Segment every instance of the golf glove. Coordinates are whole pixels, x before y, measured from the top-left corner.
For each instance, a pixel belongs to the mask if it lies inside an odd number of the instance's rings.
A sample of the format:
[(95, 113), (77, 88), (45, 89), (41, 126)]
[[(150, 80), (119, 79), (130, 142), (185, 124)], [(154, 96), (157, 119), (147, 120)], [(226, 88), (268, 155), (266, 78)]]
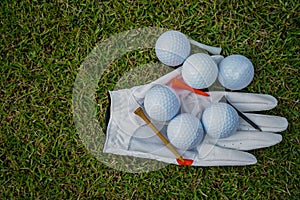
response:
[[(226, 138), (216, 139), (211, 137), (206, 134), (200, 144), (194, 150), (181, 151), (177, 151), (185, 158), (193, 160), (193, 166), (223, 166), (248, 165), (257, 163), (256, 157), (245, 151), (273, 146), (282, 140), (282, 136), (277, 133), (286, 130), (288, 123), (285, 118), (277, 116), (248, 113), (248, 112), (269, 110), (277, 106), (277, 100), (272, 96), (264, 94), (256, 94), (235, 92), (217, 91), (208, 92), (210, 97), (198, 95), (192, 92), (180, 89), (174, 89), (181, 102), (181, 112), (192, 114), (200, 119), (204, 109), (215, 103), (219, 102), (223, 96), (235, 107), (260, 127), (263, 131), (258, 131), (248, 124), (247, 122), (240, 118), (239, 126), (237, 132)], [(167, 163), (178, 164), (175, 156), (166, 146), (147, 124), (138, 116), (133, 113), (139, 107), (143, 107), (143, 102), (146, 92), (156, 84), (160, 84), (167, 85), (171, 87), (170, 82), (173, 78), (181, 76), (181, 67), (177, 69), (149, 84), (110, 92), (111, 103), (110, 108), (110, 116), (106, 133), (106, 141), (102, 152), (107, 153), (153, 159)], [(151, 121), (166, 138), (166, 132), (167, 122)]]

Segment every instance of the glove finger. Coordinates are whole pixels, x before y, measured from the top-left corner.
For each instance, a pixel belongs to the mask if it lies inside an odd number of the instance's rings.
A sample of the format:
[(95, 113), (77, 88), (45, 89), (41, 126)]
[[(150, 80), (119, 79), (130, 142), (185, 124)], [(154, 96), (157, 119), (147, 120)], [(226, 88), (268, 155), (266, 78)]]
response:
[(254, 164), (257, 162), (256, 157), (249, 153), (236, 150), (222, 148), (217, 146), (206, 143), (200, 145), (197, 149), (198, 151), (198, 155), (194, 161), (193, 165), (198, 166), (228, 166), (245, 165), (249, 165)]
[[(287, 119), (283, 117), (270, 115), (252, 114), (248, 113), (244, 113), (248, 118), (260, 127), (263, 131), (272, 132), (281, 132), (287, 129), (288, 125), (288, 123)], [(241, 118), (240, 123), (238, 130), (255, 130), (250, 124)]]
[(277, 106), (277, 102), (276, 98), (270, 95), (264, 94), (243, 93), (234, 92), (226, 92), (226, 97), (230, 103), (232, 103), (238, 110), (243, 111), (256, 111), (269, 110)]
[(211, 58), (215, 61), (218, 66), (219, 64), (224, 58), (224, 56), (220, 55), (212, 55)]
[(275, 145), (282, 141), (282, 137), (280, 134), (276, 134), (269, 132), (248, 131), (239, 131), (234, 134), (226, 138), (219, 139), (216, 144), (221, 147), (232, 149), (241, 150), (251, 150), (256, 149), (263, 148)]

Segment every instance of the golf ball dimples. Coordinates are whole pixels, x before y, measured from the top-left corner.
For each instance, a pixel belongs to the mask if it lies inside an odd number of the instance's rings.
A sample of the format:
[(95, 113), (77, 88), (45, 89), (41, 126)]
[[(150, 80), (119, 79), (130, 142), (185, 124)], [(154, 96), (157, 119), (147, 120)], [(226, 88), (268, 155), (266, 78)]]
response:
[(254, 68), (252, 62), (246, 57), (242, 55), (234, 54), (223, 59), (219, 65), (219, 74), (218, 79), (219, 81), (225, 88), (233, 90), (239, 90), (244, 88), (248, 86), (251, 82), (254, 76)]
[(239, 124), (239, 119), (238, 114), (234, 108), (228, 104), (224, 103), (217, 103), (205, 109), (202, 115), (202, 122), (204, 129), (208, 135), (209, 135), (214, 138), (225, 138), (236, 132), (237, 128)]
[(198, 53), (192, 55), (187, 58), (182, 67), (182, 76), (184, 80), (190, 87), (200, 89), (206, 88), (210, 86), (214, 83), (217, 78), (218, 74), (218, 69), (217, 65), (214, 61), (209, 55), (202, 53)]
[(180, 103), (179, 99), (174, 91), (170, 88), (166, 86), (162, 85), (156, 85), (147, 91), (144, 100), (144, 104), (145, 110), (149, 117), (155, 120), (160, 121), (168, 121), (174, 117), (178, 112), (180, 107)]
[(177, 66), (183, 63), (185, 59), (189, 56), (191, 50), (191, 46), (189, 41), (187, 37), (182, 33), (177, 31), (167, 31), (161, 35), (156, 42), (155, 48), (156, 54), (159, 60), (163, 63), (169, 66)]
[(182, 113), (184, 114), (180, 114), (171, 120), (167, 128), (167, 135), (169, 140), (171, 144), (180, 149), (185, 150), (192, 149), (194, 148), (202, 141), (204, 132), (201, 122), (199, 119), (192, 115), (187, 113)]

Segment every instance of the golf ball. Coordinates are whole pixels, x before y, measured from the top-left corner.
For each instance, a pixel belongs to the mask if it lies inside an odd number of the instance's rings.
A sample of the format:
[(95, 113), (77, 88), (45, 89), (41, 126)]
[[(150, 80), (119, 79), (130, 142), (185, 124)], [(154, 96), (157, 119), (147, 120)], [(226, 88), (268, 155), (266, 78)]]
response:
[(194, 148), (201, 142), (203, 138), (204, 132), (201, 122), (199, 119), (192, 115), (187, 113), (183, 113), (178, 115), (170, 121), (170, 122), (167, 128), (167, 135), (170, 142), (172, 144), (176, 147), (183, 150), (193, 149)]
[(244, 88), (248, 86), (251, 82), (254, 76), (254, 68), (252, 62), (246, 57), (242, 55), (235, 54), (225, 58), (220, 62), (219, 67), (219, 74), (218, 79), (219, 81), (225, 88), (233, 90), (239, 90)]
[(168, 121), (172, 119), (178, 112), (180, 108), (180, 101), (178, 97), (174, 91), (170, 88), (168, 86), (162, 85), (155, 85), (146, 92), (144, 100), (144, 106), (145, 110), (149, 117), (155, 120), (160, 121)]
[(208, 135), (209, 135), (214, 138), (225, 138), (236, 132), (237, 128), (239, 124), (239, 117), (237, 112), (233, 107), (228, 104), (224, 103), (216, 103), (218, 104), (214, 104), (209, 107), (205, 109), (202, 115), (202, 122), (204, 129)]
[(192, 55), (187, 58), (182, 67), (182, 76), (184, 80), (190, 87), (200, 89), (206, 88), (210, 86), (216, 81), (218, 74), (218, 67), (216, 63), (209, 55), (202, 53), (198, 53)]
[(182, 33), (178, 31), (176, 31), (170, 30), (172, 31), (167, 31), (160, 36), (156, 42), (155, 47), (155, 51), (158, 58), (161, 62), (169, 66), (176, 66), (181, 65), (184, 61), (189, 55), (191, 50), (191, 46), (190, 42), (186, 36)]

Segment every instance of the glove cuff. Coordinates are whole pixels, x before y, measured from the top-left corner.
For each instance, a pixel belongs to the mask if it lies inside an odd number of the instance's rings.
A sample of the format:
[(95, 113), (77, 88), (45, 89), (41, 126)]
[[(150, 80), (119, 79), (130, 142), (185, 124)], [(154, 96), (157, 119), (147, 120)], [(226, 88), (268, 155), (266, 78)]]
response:
[(111, 101), (110, 108), (110, 115), (107, 126), (106, 137), (106, 143), (105, 141), (103, 152), (109, 152), (113, 149), (120, 149), (127, 150), (129, 143), (131, 137), (134, 131), (139, 127), (145, 123), (134, 114), (134, 109), (140, 106), (133, 97), (130, 89), (122, 89), (124, 90), (113, 91), (109, 91)]

